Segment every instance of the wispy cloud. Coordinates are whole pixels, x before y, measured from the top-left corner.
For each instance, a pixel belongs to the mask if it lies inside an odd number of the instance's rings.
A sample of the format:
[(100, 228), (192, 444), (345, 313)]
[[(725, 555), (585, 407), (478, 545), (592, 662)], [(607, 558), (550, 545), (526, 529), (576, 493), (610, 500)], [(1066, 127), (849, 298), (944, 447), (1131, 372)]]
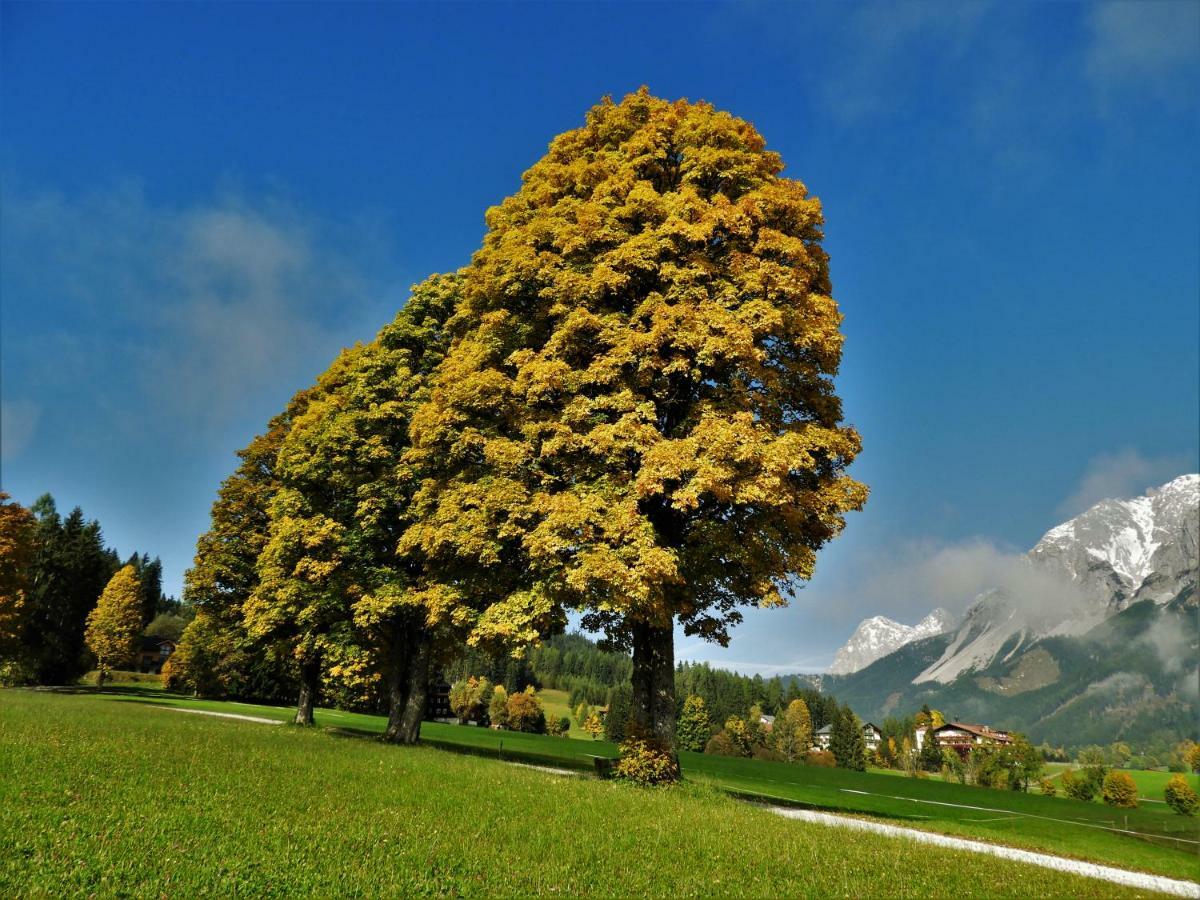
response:
[(1130, 90), (1154, 96), (1173, 104), (1185, 103), (1193, 104), (1200, 95), (1196, 84), (1197, 68), (1200, 64), (1200, 5), (1193, 0), (1154, 0), (1150, 3), (1131, 0), (1110, 0), (1095, 5), (1089, 18), (1090, 44), (1087, 57), (1087, 69), (1103, 104), (1116, 92)]
[(1173, 456), (1148, 457), (1131, 448), (1112, 453), (1100, 455), (1090, 461), (1078, 485), (1072, 493), (1059, 504), (1058, 511), (1065, 519), (1075, 516), (1104, 499), (1125, 499), (1143, 494), (1147, 490), (1185, 472), (1189, 463), (1185, 458)]
[(0, 461), (10, 461), (19, 457), (26, 449), (33, 439), (41, 413), (41, 408), (34, 402), (18, 400), (0, 400)]
[(828, 74), (823, 83), (823, 99), (835, 118), (849, 124), (874, 116), (901, 113), (932, 56), (956, 59), (967, 53), (975, 38), (990, 4), (984, 0), (972, 0), (951, 4), (926, 0), (900, 0), (896, 2), (871, 2), (860, 5), (846, 20), (842, 35), (847, 44), (841, 66)]
[[(217, 429), (244, 412), (265, 388), (285, 383), (299, 388), (326, 364), (338, 345), (369, 334), (399, 299), (365, 274), (364, 258), (379, 241), (363, 227), (338, 227), (308, 216), (284, 198), (224, 192), (203, 203), (180, 207), (152, 203), (137, 186), (125, 185), (75, 198), (52, 192), (5, 193), (5, 260), (12, 260), (6, 301), (24, 306), (33, 320), (21, 338), (32, 362), (53, 360), (58, 376), (94, 394), (116, 419), (136, 408), (131, 423), (141, 428), (154, 421), (192, 431)], [(34, 308), (45, 301), (58, 308), (55, 318), (39, 317)]]

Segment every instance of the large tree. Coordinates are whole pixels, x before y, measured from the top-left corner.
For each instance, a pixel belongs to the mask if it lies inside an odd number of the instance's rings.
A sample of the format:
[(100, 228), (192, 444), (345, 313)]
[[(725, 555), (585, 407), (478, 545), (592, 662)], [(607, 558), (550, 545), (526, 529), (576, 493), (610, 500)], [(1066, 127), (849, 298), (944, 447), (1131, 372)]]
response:
[(279, 449), (276, 472), (281, 488), (271, 503), (269, 536), (258, 561), (259, 584), (245, 610), (252, 632), (285, 640), (293, 646), (302, 676), (297, 721), (309, 723), (321, 662), (334, 641), (362, 641), (379, 656), (384, 673), (390, 710), (386, 739), (411, 743), (418, 738), (436, 636), (419, 596), (423, 569), (419, 554), (397, 555), (399, 538), (410, 522), (411, 499), (422, 472), (404, 460), (412, 411), (426, 398), (427, 377), (443, 359), (446, 339), (443, 327), (457, 303), (457, 277), (435, 275), (416, 287), (406, 305), (371, 343), (346, 349), (318, 381), (311, 404), (295, 421)]
[[(462, 274), (462, 304), (449, 326), (454, 340), (428, 403), (413, 419), (414, 452), (432, 474), (418, 498), (422, 513), (404, 542), (431, 558), (430, 602), (471, 629), (471, 642), (534, 640), (571, 608), (582, 610), (586, 627), (604, 630), (611, 643), (634, 651), (632, 716), (642, 732), (670, 747), (674, 739), (673, 627), (724, 645), (744, 606), (779, 606), (813, 571), (817, 550), (843, 529), (845, 512), (862, 507), (867, 490), (844, 474), (861, 447), (857, 432), (845, 425), (833, 385), (843, 342), (822, 241), (822, 208), (799, 181), (780, 177), (784, 165), (751, 124), (701, 103), (660, 101), (644, 89), (616, 104), (607, 99), (588, 113), (583, 127), (556, 137), (546, 155), (525, 173), (520, 191), (488, 212), (485, 242)], [(491, 592), (485, 608), (471, 603), (479, 589)]]
[(280, 487), (275, 472), (279, 448), (295, 420), (309, 406), (311, 389), (296, 393), (283, 411), (269, 422), (267, 430), (239, 452), (240, 465), (222, 484), (212, 508), (209, 530), (199, 537), (194, 563), (185, 575), (184, 598), (196, 611), (165, 671), (174, 687), (214, 696), (237, 696), (279, 701), (294, 696), (296, 679), (294, 662), (281, 649), (251, 637), (244, 623), (243, 608), (258, 584), (257, 560), (267, 542), (270, 523), (269, 507)]

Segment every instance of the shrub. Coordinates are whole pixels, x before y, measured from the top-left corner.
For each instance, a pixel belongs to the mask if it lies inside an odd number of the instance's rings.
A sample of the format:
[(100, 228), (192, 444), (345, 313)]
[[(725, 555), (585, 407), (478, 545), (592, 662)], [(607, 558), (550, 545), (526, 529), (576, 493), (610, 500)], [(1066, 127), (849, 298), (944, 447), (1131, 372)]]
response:
[(489, 718), (492, 726), (496, 728), (508, 728), (508, 695), (503, 685), (496, 685), (488, 707)]
[(1070, 798), (1089, 803), (1094, 797), (1096, 793), (1095, 785), (1091, 779), (1078, 776), (1070, 770), (1066, 770), (1061, 777), (1061, 781), (1064, 793)]
[(1057, 788), (1053, 781), (1048, 778), (1041, 778), (1038, 783), (1040, 791), (1043, 795), (1053, 797), (1057, 795)]
[(736, 749), (736, 753), (722, 755), (751, 756), (754, 744), (753, 735), (745, 720), (738, 716), (730, 716), (726, 721), (724, 730), (729, 740)]
[(489, 703), (492, 693), (491, 685), (487, 679), (472, 677), (456, 681), (451, 687), (448, 698), (451, 709), (460, 722), (474, 721), (480, 719)]
[(669, 784), (678, 780), (679, 774), (678, 764), (670, 750), (653, 740), (631, 737), (621, 744), (620, 750), (621, 756), (614, 769), (614, 776), (645, 786)]
[(592, 711), (582, 725), (583, 730), (589, 734), (593, 740), (599, 740), (604, 731), (604, 726), (598, 714)]
[(507, 709), (507, 727), (511, 730), (529, 733), (546, 733), (546, 718), (540, 701), (531, 685), (523, 692), (515, 693), (508, 698)]
[(1183, 775), (1176, 775), (1169, 780), (1164, 790), (1164, 798), (1168, 805), (1178, 814), (1188, 816), (1195, 816), (1200, 810), (1200, 798)]
[(1104, 779), (1102, 787), (1102, 801), (1107, 805), (1120, 808), (1138, 808), (1138, 794), (1137, 787), (1133, 779), (1128, 773), (1119, 771), (1111, 771)]
[(784, 762), (788, 761), (785, 755), (777, 750), (764, 746), (757, 746), (754, 750), (752, 755), (754, 759), (768, 761)]
[(835, 756), (829, 750), (815, 750), (808, 753), (803, 761), (805, 764), (818, 767), (833, 768), (837, 765)]
[(730, 736), (728, 732), (723, 729), (708, 740), (704, 748), (704, 754), (723, 756), (739, 757), (744, 755), (741, 749)]

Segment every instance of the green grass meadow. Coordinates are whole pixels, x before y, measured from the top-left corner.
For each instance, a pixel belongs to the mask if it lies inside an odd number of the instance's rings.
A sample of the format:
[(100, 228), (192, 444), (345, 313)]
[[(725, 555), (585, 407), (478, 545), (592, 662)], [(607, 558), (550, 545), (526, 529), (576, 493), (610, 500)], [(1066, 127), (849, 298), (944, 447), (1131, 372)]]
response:
[[(1196, 822), (1146, 808), (1132, 812), (1129, 826), (1152, 836), (1117, 835), (1091, 826), (1117, 821), (1110, 810), (1089, 804), (885, 776), (684, 754), (686, 782), (671, 790), (646, 790), (587, 777), (562, 776), (506, 764), (514, 760), (591, 770), (594, 755), (616, 755), (613, 745), (426, 722), (423, 748), (397, 748), (370, 739), (382, 726), (381, 718), (320, 709), (317, 729), (278, 727), (156, 710), (164, 704), (287, 720), (289, 709), (173, 697), (141, 688), (134, 690), (61, 692), (0, 690), (0, 896), (215, 894), (629, 894), (1079, 896), (1131, 896), (1116, 885), (986, 857), (783, 819), (730, 797), (728, 791), (855, 813), (1188, 879), (1200, 874), (1194, 845), (1173, 844), (1167, 836), (1196, 838)], [(922, 800), (997, 808), (997, 814), (937, 805)], [(1033, 814), (1059, 819), (1043, 827)]]

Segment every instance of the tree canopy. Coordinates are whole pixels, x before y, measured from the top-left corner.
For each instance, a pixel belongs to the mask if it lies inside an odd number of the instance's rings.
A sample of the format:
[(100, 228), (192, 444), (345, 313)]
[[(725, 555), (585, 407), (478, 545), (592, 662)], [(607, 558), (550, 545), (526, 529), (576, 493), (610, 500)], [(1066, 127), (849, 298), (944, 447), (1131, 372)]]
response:
[[(861, 447), (857, 432), (845, 425), (833, 382), (842, 353), (841, 314), (831, 296), (820, 205), (800, 182), (781, 177), (782, 162), (750, 124), (702, 103), (660, 101), (643, 90), (616, 103), (606, 100), (588, 113), (584, 126), (556, 137), (546, 155), (525, 173), (521, 190), (488, 212), (485, 243), (462, 273), (462, 305), (447, 327), (454, 338), (427, 402), (413, 418), (414, 453), (432, 474), (417, 498), (422, 512), (403, 540), (441, 563), (428, 587), (434, 605), (469, 625), (471, 642), (534, 640), (569, 608), (583, 611), (585, 624), (634, 649), (634, 716), (666, 742), (674, 730), (671, 630), (677, 620), (688, 633), (725, 644), (743, 606), (780, 605), (813, 570), (817, 549), (841, 531), (845, 512), (862, 507), (867, 489), (844, 474)], [(471, 603), (472, 587), (486, 582), (494, 600), (481, 610)]]

